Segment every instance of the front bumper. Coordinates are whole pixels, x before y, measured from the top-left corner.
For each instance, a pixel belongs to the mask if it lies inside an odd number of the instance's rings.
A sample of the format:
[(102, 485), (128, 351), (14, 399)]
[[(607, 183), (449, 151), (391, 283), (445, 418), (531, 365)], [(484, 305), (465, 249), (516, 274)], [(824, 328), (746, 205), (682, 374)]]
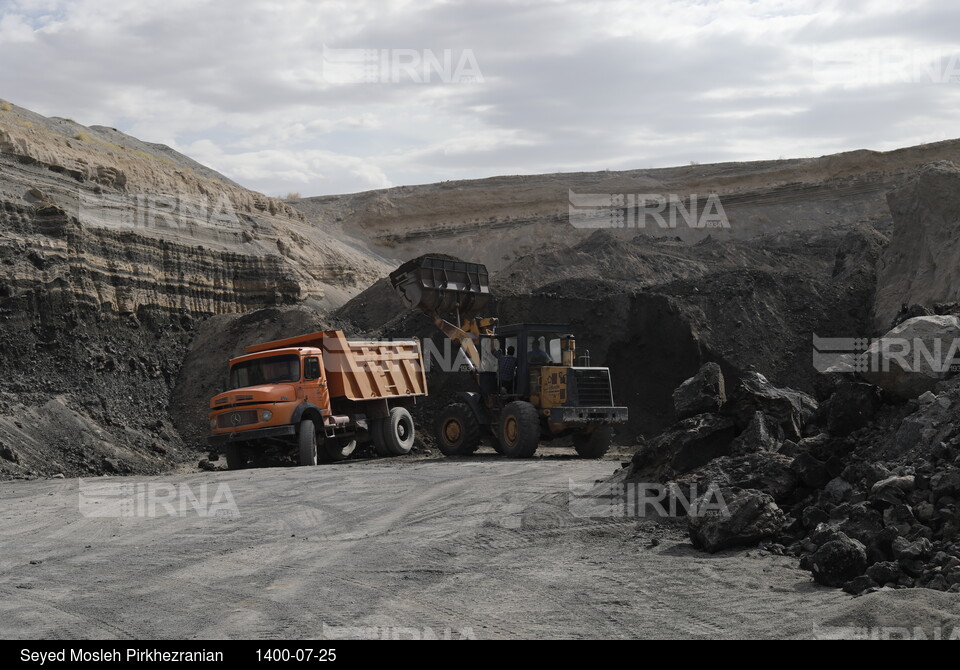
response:
[(555, 407), (550, 409), (549, 422), (557, 424), (590, 425), (608, 425), (626, 423), (628, 419), (628, 408), (624, 407)]
[(212, 446), (219, 446), (230, 443), (249, 441), (267, 438), (286, 437), (291, 436), (296, 434), (296, 426), (292, 425), (282, 425), (257, 429), (231, 432), (212, 435), (208, 437), (208, 444)]

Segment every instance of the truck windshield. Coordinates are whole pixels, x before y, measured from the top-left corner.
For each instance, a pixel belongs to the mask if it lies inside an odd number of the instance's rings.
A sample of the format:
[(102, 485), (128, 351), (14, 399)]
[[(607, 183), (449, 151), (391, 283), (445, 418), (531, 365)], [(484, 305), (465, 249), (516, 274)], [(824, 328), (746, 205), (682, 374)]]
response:
[(253, 359), (233, 365), (230, 372), (229, 387), (233, 389), (264, 384), (299, 381), (300, 375), (300, 357), (293, 354)]

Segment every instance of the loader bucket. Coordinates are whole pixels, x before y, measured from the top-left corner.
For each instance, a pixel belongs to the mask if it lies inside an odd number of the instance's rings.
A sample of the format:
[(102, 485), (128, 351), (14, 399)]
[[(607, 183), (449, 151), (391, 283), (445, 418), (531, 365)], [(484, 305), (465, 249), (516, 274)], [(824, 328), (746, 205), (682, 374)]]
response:
[(462, 313), (476, 314), (485, 308), (490, 300), (489, 277), (486, 267), (481, 264), (469, 263), (434, 257), (422, 257), (406, 263), (390, 274), (392, 284), (408, 306), (429, 313), (448, 313), (458, 310)]

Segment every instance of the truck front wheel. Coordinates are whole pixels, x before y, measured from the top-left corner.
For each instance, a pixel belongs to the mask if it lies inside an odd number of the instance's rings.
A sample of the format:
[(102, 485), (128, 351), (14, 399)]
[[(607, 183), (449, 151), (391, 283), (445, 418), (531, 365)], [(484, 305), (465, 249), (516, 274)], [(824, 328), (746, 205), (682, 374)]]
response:
[(224, 450), (224, 453), (228, 470), (236, 470), (244, 468), (246, 464), (240, 445), (235, 444), (227, 444)]
[(318, 462), (317, 441), (317, 437), (313, 421), (309, 419), (305, 419), (300, 423), (299, 438), (299, 464), (302, 466), (316, 466)]
[(393, 455), (401, 456), (409, 453), (413, 447), (415, 436), (415, 429), (413, 420), (408, 410), (401, 407), (391, 409), (389, 417), (383, 421), (382, 432), (384, 443), (388, 451)]

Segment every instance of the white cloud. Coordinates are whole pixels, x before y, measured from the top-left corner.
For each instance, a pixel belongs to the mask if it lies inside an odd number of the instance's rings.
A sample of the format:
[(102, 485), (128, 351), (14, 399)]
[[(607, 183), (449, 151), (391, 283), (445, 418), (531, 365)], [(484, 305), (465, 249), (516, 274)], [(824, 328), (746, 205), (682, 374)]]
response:
[(176, 148), (184, 153), (243, 184), (257, 183), (263, 185), (262, 191), (277, 195), (295, 191), (305, 194), (315, 194), (328, 187), (332, 187), (332, 192), (346, 192), (385, 188), (393, 185), (385, 174), (378, 166), (360, 158), (322, 150), (288, 150), (266, 149), (257, 151), (225, 153), (210, 140), (200, 140), (190, 145)]
[[(955, 37), (960, 8), (929, 0), (681, 0), (639, 3), (622, 0), (591, 4), (557, 0), (489, 0), (484, 3), (275, 0), (141, 0), (132, 4), (101, 0), (12, 0), (0, 6), (0, 90), (5, 98), (41, 113), (116, 127), (144, 140), (169, 144), (252, 188), (271, 193), (323, 194), (429, 181), (558, 170), (648, 167), (692, 160), (743, 160), (896, 146), (960, 136), (954, 109), (960, 95), (960, 48)], [(398, 49), (437, 54), (470, 52), (482, 74), (482, 83), (333, 83), (323, 47), (370, 50), (389, 61)], [(377, 59), (362, 62), (359, 71), (383, 79)]]

